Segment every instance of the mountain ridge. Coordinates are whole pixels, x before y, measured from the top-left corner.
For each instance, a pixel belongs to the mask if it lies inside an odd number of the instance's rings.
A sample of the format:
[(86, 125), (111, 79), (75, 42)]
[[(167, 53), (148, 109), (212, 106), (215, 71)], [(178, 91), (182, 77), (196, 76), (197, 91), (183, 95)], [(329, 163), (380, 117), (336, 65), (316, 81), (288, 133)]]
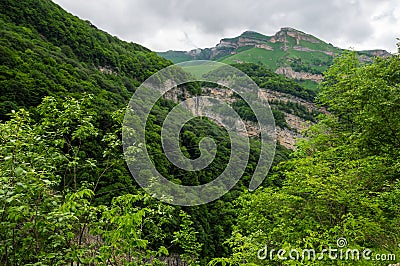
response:
[[(195, 48), (187, 51), (179, 50), (170, 50), (163, 52), (157, 52), (161, 55), (165, 55), (170, 52), (181, 52), (194, 57), (199, 56), (203, 59), (211, 60), (215, 57), (211, 56), (207, 56), (207, 54), (200, 55), (203, 51), (212, 50), (223, 47), (228, 47), (239, 48), (247, 45), (243, 41), (243, 37), (254, 41), (247, 44), (252, 45), (261, 44), (266, 42), (270, 42), (274, 43), (279, 42), (284, 42), (285, 32), (287, 36), (297, 38), (297, 45), (300, 45), (299, 41), (302, 40), (308, 41), (312, 43), (322, 43), (331, 46), (335, 50), (341, 50), (343, 51), (348, 49), (340, 48), (324, 41), (315, 36), (300, 30), (290, 27), (283, 27), (277, 32), (271, 36), (265, 35), (256, 31), (248, 30), (245, 31), (238, 36), (234, 37), (230, 37), (222, 38), (214, 47), (200, 48)], [(387, 56), (392, 54), (383, 49), (369, 49), (367, 50), (358, 50), (357, 52), (366, 54), (374, 56)], [(237, 45), (234, 44), (236, 41)], [(175, 62), (174, 60), (171, 61)]]
[[(229, 64), (252, 63), (265, 65), (277, 73), (296, 80), (303, 81), (310, 81), (316, 83), (320, 82), (323, 78), (322, 73), (327, 70), (329, 66), (333, 64), (333, 58), (347, 50), (335, 46), (305, 32), (289, 27), (284, 27), (271, 36), (264, 35), (258, 32), (249, 30), (236, 37), (230, 38), (222, 38), (216, 46), (203, 49), (199, 48), (188, 51), (176, 51), (158, 52), (161, 56), (176, 63), (193, 60), (214, 60)], [(360, 60), (366, 62), (371, 62), (374, 56), (383, 57), (387, 57), (392, 54), (382, 49), (372, 49), (368, 50), (356, 51), (360, 56)], [(310, 87), (316, 87), (313, 83)]]

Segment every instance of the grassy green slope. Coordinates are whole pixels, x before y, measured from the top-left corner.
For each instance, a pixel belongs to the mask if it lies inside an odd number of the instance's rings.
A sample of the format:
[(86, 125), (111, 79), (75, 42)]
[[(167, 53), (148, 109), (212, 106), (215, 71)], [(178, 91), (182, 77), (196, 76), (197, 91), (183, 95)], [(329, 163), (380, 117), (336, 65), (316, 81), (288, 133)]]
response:
[(164, 52), (160, 53), (164, 58), (173, 61), (174, 63), (178, 63), (193, 60), (193, 57), (192, 57), (184, 52), (182, 51), (166, 51), (168, 52)]
[(243, 63), (241, 62), (260, 64), (265, 65), (274, 70), (277, 68), (280, 61), (286, 54), (281, 50), (275, 51), (271, 51), (260, 48), (252, 48), (223, 59), (222, 62), (225, 63), (230, 64)]
[[(307, 72), (311, 71), (315, 73), (321, 73), (327, 70), (327, 68), (333, 63), (332, 56), (324, 52), (336, 54), (340, 54), (342, 50), (317, 39), (321, 43), (317, 43), (301, 40), (298, 46), (293, 37), (287, 37), (286, 50), (283, 49), (284, 45), (283, 43), (276, 43), (266, 42), (266, 44), (273, 48), (273, 51), (254, 47), (255, 48), (239, 50), (242, 48), (237, 49), (237, 53), (233, 55), (225, 57), (221, 62), (232, 64), (240, 62), (255, 63), (265, 65), (274, 70), (282, 66), (290, 66), (300, 71), (302, 70)], [(299, 51), (292, 48), (300, 46), (311, 50), (308, 51)]]

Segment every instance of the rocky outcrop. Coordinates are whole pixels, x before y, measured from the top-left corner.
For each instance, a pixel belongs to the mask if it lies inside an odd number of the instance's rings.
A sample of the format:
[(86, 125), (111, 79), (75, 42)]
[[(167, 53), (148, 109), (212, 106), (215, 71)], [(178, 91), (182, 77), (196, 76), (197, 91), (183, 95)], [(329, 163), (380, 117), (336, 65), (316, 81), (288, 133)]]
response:
[(206, 87), (202, 88), (203, 92), (208, 95), (212, 95), (212, 96), (229, 103), (231, 103), (235, 100), (231, 97), (233, 96), (233, 91), (228, 89), (214, 88), (213, 88)]
[(312, 36), (305, 33), (292, 28), (286, 27), (285, 28), (281, 28), (281, 30), (274, 35), (270, 40), (271, 44), (272, 43), (280, 42), (285, 43), (287, 42), (287, 36), (292, 37), (296, 40), (296, 45), (300, 45), (300, 41), (302, 40), (313, 43), (320, 43), (320, 40)]
[(314, 50), (307, 47), (299, 46), (297, 45), (293, 47), (293, 50), (307, 52), (320, 52), (328, 55), (333, 57), (335, 54), (332, 52), (328, 51)]
[(257, 48), (261, 48), (267, 50), (273, 51), (274, 49), (270, 46), (266, 44), (256, 44), (255, 47)]
[(292, 114), (286, 113), (284, 113), (286, 122), (289, 125), (290, 129), (277, 127), (276, 129), (277, 139), (280, 144), (285, 147), (289, 149), (294, 150), (296, 146), (296, 141), (300, 138), (302, 138), (301, 132), (306, 129), (311, 125), (311, 122), (305, 120)]
[[(311, 35), (292, 28), (281, 28), (274, 36), (266, 36), (257, 32), (247, 31), (234, 38), (224, 38), (214, 47), (202, 49), (195, 49), (188, 52), (177, 52), (174, 54), (170, 52), (164, 53), (167, 59), (178, 62), (181, 62), (182, 57), (195, 60), (215, 60), (223, 58), (229, 61), (230, 56), (239, 53), (243, 55), (231, 59), (234, 63), (250, 62), (254, 62), (253, 53), (247, 55), (245, 50), (238, 48), (245, 47), (253, 47), (263, 49), (274, 52), (268, 53), (260, 53), (257, 60), (275, 69), (278, 67), (287, 67), (283, 69), (278, 69), (278, 73), (282, 73), (290, 78), (311, 80), (319, 82), (322, 78), (322, 75), (316, 75), (309, 73), (295, 72), (290, 68), (292, 60), (297, 59), (301, 59), (300, 64), (322, 71), (325, 71), (333, 62), (332, 57), (336, 56), (344, 51)], [(387, 57), (392, 55), (384, 50), (367, 50), (358, 52), (361, 56), (360, 61), (367, 62), (371, 62), (374, 57)], [(282, 50), (286, 52), (293, 51), (299, 51), (304, 52), (304, 58), (302, 54), (287, 53), (282, 55)], [(307, 56), (306, 53), (316, 53), (314, 52), (323, 53), (320, 55)]]
[(168, 266), (188, 266), (188, 263), (184, 262), (181, 258), (180, 255), (176, 254), (172, 254), (167, 257), (160, 258), (160, 260), (166, 264)]
[(196, 49), (194, 49), (188, 52), (190, 55), (195, 56), (196, 56), (202, 53), (202, 49), (198, 48)]
[(364, 63), (368, 63), (373, 62), (373, 57), (379, 57), (386, 58), (392, 55), (388, 52), (384, 50), (366, 50), (368, 51), (363, 51), (359, 52), (362, 54), (359, 57), (359, 61)]
[(113, 75), (117, 76), (118, 74), (117, 72), (113, 70), (110, 66), (98, 66), (97, 69), (104, 74)]
[(285, 113), (284, 112), (286, 121), (290, 128), (294, 129), (298, 132), (302, 132), (303, 130), (308, 129), (311, 124), (311, 122), (309, 121), (307, 121), (295, 115), (287, 113)]
[(222, 39), (224, 40), (221, 40), (219, 44), (218, 43), (216, 47), (219, 48), (225, 47), (232, 48), (237, 48), (238, 46), (236, 42), (234, 42), (226, 40)]
[(282, 31), (286, 31), (287, 35), (291, 37), (295, 38), (297, 46), (298, 45), (299, 45), (301, 40), (303, 40), (312, 43), (320, 43), (320, 41), (314, 37), (303, 32), (290, 28), (283, 28)]
[(376, 50), (370, 50), (362, 51), (359, 53), (363, 53), (367, 54), (371, 56), (378, 57), (390, 57), (391, 55), (390, 53), (385, 50), (378, 49)]
[(303, 99), (292, 95), (280, 92), (265, 89), (261, 90), (260, 90), (259, 94), (258, 94), (260, 98), (269, 102), (274, 101), (292, 102), (300, 104), (304, 106), (308, 109), (309, 112), (317, 111), (325, 114), (329, 114), (328, 113), (325, 108), (321, 108), (316, 106), (314, 104)]
[(265, 43), (265, 41), (253, 38), (243, 37), (237, 37), (239, 38), (229, 39), (222, 39), (219, 44), (217, 44), (216, 48), (231, 48), (236, 49), (241, 47), (250, 46), (261, 48), (268, 50), (273, 50), (273, 48)]
[[(290, 113), (284, 113), (286, 122), (290, 128), (284, 128), (276, 127), (276, 137), (278, 142), (285, 147), (294, 150), (297, 139), (302, 137), (301, 132), (309, 127), (312, 123)], [(164, 95), (165, 98), (172, 100), (176, 102), (186, 99), (186, 107), (195, 115), (203, 116), (202, 109), (211, 106), (212, 102), (207, 99), (202, 99), (198, 100), (191, 98), (190, 94), (181, 89), (173, 89)], [(268, 102), (275, 101), (292, 102), (300, 104), (306, 107), (308, 111), (312, 112), (316, 111), (324, 113), (327, 113), (325, 109), (319, 108), (312, 103), (300, 98), (284, 93), (263, 89), (261, 89), (258, 95), (260, 99)], [(218, 87), (202, 87), (203, 94), (230, 104), (237, 100), (234, 96), (231, 90)], [(260, 132), (259, 124), (249, 121), (244, 121), (245, 129), (239, 131), (241, 135), (253, 137), (258, 136)], [(214, 117), (214, 121), (222, 121), (223, 116)]]
[(294, 150), (296, 146), (296, 142), (298, 138), (302, 138), (300, 134), (286, 128), (282, 128), (278, 127), (276, 129), (277, 141), (283, 146), (288, 149)]
[(275, 72), (275, 73), (280, 74), (292, 79), (303, 80), (311, 80), (317, 82), (321, 82), (323, 79), (323, 75), (319, 74), (313, 74), (305, 72), (298, 72), (294, 71), (291, 67), (279, 67)]

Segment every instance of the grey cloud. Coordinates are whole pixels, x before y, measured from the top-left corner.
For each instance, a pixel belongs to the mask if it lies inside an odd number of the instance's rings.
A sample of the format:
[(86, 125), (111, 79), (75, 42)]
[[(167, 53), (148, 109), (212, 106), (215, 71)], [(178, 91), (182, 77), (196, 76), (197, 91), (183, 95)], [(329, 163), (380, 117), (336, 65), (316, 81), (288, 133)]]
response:
[[(340, 40), (353, 45), (367, 46), (373, 36), (379, 36), (379, 30), (389, 30), (380, 28), (382, 21), (393, 24), (399, 28), (400, 18), (395, 16), (394, 10), (400, 8), (396, 0), (334, 0), (330, 1), (310, 0), (295, 1), (289, 0), (272, 0), (268, 1), (256, 0), (231, 1), (221, 0), (181, 0), (118, 0), (114, 1), (96, 0), (88, 0), (84, 2), (76, 0), (54, 0), (59, 4), (77, 15), (90, 20), (99, 27), (126, 40), (147, 44), (153, 49), (176, 49), (175, 45), (185, 46), (188, 50), (199, 42), (206, 43), (209, 47), (215, 45), (220, 39), (204, 39), (213, 38), (232, 37), (225, 34), (234, 32), (238, 34), (244, 30), (255, 30), (265, 34), (271, 34), (277, 31), (281, 27), (290, 26), (312, 34), (334, 44)], [(387, 42), (387, 38), (377, 38), (373, 44), (381, 46), (369, 48), (384, 48), (394, 50), (395, 44)], [(157, 33), (165, 39), (158, 40), (154, 37)], [(178, 32), (182, 36), (177, 39), (173, 39)], [(395, 39), (395, 31), (392, 38)], [(168, 37), (169, 33), (174, 36)]]

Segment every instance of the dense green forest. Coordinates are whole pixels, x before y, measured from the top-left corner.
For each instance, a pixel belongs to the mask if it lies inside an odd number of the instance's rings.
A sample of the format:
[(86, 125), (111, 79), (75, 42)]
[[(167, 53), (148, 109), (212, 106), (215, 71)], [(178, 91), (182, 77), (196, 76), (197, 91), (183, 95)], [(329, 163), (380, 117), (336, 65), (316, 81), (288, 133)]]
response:
[[(378, 59), (371, 65), (360, 65), (356, 53), (347, 53), (336, 60), (334, 65), (325, 73), (325, 77), (318, 100), (329, 108), (331, 115), (319, 117), (319, 122), (306, 132), (307, 138), (300, 141), (293, 158), (277, 166), (274, 174), (283, 180), (282, 186), (258, 189), (255, 193), (243, 193), (235, 202), (238, 215), (232, 235), (228, 240), (234, 251), (230, 257), (214, 259), (210, 265), (283, 265), (385, 265), (398, 261), (400, 250), (399, 242), (400, 224), (400, 182), (400, 137), (400, 59), (398, 55), (385, 59)], [(301, 261), (282, 261), (276, 253), (281, 248), (287, 250), (296, 249), (300, 254), (309, 249), (320, 251), (329, 246), (336, 248), (336, 240), (344, 237), (348, 242), (346, 248), (360, 250), (371, 249), (374, 254), (395, 254), (393, 261), (376, 261), (377, 257), (370, 256), (370, 260), (333, 260), (326, 256), (320, 261), (305, 260)], [(265, 245), (270, 249), (262, 261), (255, 254)], [(269, 255), (271, 250), (276, 250), (271, 260)]]
[[(164, 265), (167, 259), (176, 256), (189, 265), (346, 265), (376, 265), (376, 261), (361, 261), (325, 260), (320, 262), (279, 260), (277, 256), (270, 260), (259, 260), (258, 251), (266, 245), (270, 248), (322, 249), (329, 245), (335, 245), (338, 238), (345, 237), (350, 248), (370, 248), (375, 253), (394, 254), (400, 259), (400, 186), (399, 182), (400, 156), (400, 59), (398, 55), (366, 65), (360, 64), (356, 54), (348, 53), (337, 59), (327, 72), (319, 94), (272, 72), (267, 67), (250, 64), (234, 65), (251, 77), (260, 87), (290, 94), (310, 101), (315, 99), (329, 110), (331, 115), (318, 117), (300, 105), (281, 102), (271, 103), (278, 126), (288, 127), (281, 112), (288, 112), (318, 123), (310, 128), (293, 153), (278, 144), (273, 168), (260, 188), (249, 193), (247, 187), (258, 160), (260, 141), (256, 138), (250, 138), (251, 154), (244, 176), (232, 190), (220, 199), (206, 205), (191, 207), (180, 207), (159, 202), (138, 187), (130, 174), (123, 157), (121, 136), (124, 108), (137, 87), (152, 74), (172, 63), (138, 44), (124, 42), (69, 14), (49, 0), (5, 1), (1, 2), (0, 71), (0, 265)], [(223, 170), (229, 158), (230, 146), (226, 131), (209, 119), (192, 120), (183, 127), (180, 142), (183, 152), (189, 159), (199, 156), (199, 142), (205, 136), (211, 137), (218, 143), (218, 154), (210, 166), (199, 172), (185, 172), (170, 163), (163, 152), (161, 142), (161, 127), (166, 116), (176, 103), (162, 98), (153, 109), (147, 124), (147, 149), (159, 172), (178, 183), (192, 185), (207, 183)], [(243, 118), (252, 121), (252, 114), (243, 102), (236, 101), (233, 106)], [(188, 84), (182, 88), (193, 94), (199, 93), (199, 84)]]

